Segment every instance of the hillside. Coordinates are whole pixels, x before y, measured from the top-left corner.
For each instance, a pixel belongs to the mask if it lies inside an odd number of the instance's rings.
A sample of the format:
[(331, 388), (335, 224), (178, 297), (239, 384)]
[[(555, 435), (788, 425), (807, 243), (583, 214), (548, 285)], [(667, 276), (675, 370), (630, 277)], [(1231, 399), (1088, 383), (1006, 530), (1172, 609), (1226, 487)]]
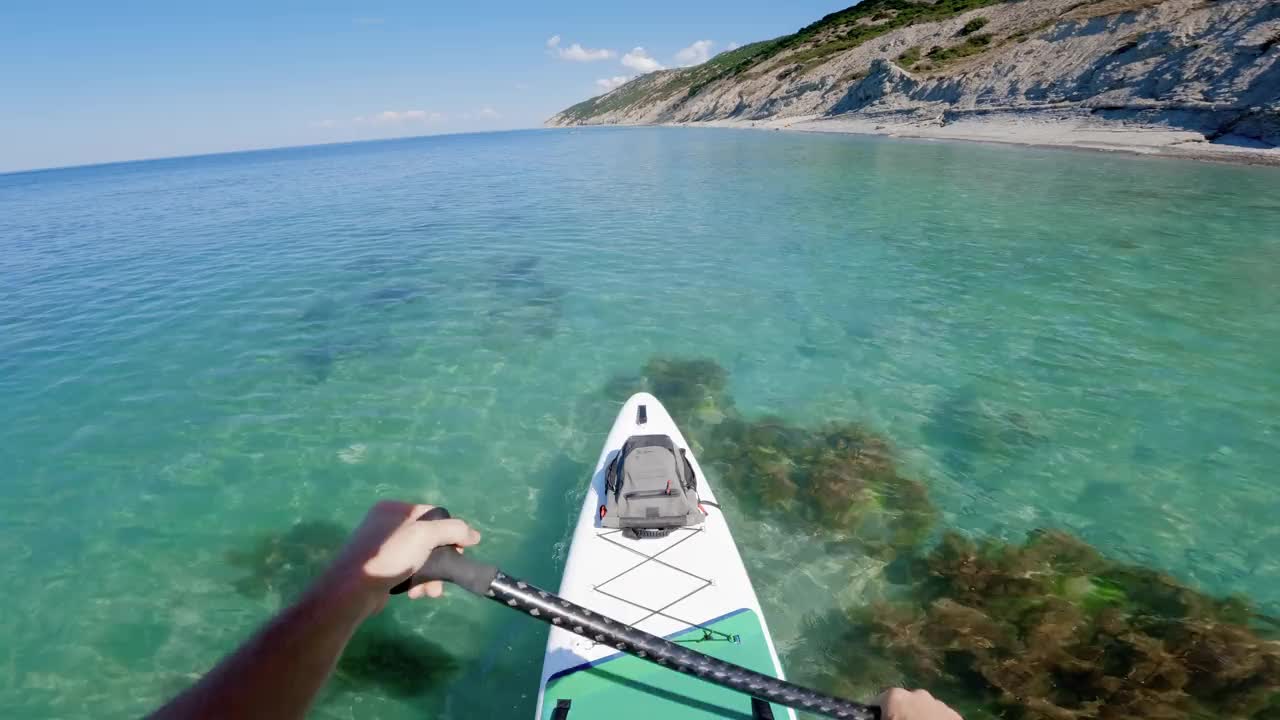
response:
[(565, 109), (547, 122), (551, 126), (796, 120), (837, 117), (942, 125), (977, 116), (1086, 114), (1101, 121), (1122, 120), (1197, 132), (1209, 140), (1227, 138), (1261, 147), (1280, 145), (1280, 3), (1275, 0), (999, 0), (866, 0), (788, 35), (719, 54), (700, 66), (647, 73), (607, 93)]

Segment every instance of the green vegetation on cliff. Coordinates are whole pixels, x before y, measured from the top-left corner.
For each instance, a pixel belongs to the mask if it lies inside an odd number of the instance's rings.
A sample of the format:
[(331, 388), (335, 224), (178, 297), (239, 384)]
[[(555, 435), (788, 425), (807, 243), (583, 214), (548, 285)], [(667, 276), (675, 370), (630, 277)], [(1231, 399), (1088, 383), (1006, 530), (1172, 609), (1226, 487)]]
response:
[[(642, 76), (610, 92), (574, 105), (560, 113), (565, 120), (576, 122), (639, 105), (666, 101), (683, 93), (682, 100), (695, 97), (706, 87), (725, 79), (764, 72), (760, 66), (786, 53), (787, 67), (774, 69), (783, 77), (819, 64), (833, 56), (891, 31), (907, 26), (944, 20), (974, 9), (1014, 1), (1010, 0), (941, 0), (931, 3), (914, 0), (866, 0), (861, 3), (828, 15), (790, 35), (750, 44), (718, 54), (705, 63), (690, 68), (660, 71)], [(966, 42), (964, 55), (973, 54), (976, 44)]]
[(855, 47), (867, 41), (896, 29), (916, 24), (941, 21), (974, 9), (1003, 3), (1011, 0), (940, 0), (933, 4), (904, 0), (869, 0), (844, 10), (831, 14), (791, 35), (778, 39), (778, 52), (792, 48), (804, 48), (787, 59), (805, 66), (815, 65), (835, 54)]

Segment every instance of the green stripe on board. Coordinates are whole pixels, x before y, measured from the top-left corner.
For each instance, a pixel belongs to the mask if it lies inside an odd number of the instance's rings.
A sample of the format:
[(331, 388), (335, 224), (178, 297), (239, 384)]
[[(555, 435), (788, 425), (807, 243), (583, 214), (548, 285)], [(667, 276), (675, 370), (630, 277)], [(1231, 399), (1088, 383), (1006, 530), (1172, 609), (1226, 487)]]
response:
[[(545, 692), (541, 718), (550, 720), (558, 699), (572, 700), (569, 720), (683, 720), (719, 718), (751, 720), (751, 701), (747, 696), (628, 655), (616, 655), (589, 667), (571, 671), (550, 681)], [(758, 616), (751, 610), (742, 610), (705, 626), (722, 633), (740, 636), (742, 642), (708, 641), (687, 644), (691, 649), (772, 676), (776, 673)], [(702, 631), (695, 629), (676, 636), (672, 640), (697, 640), (703, 636)], [(774, 705), (775, 716), (780, 719), (787, 717), (785, 709)]]

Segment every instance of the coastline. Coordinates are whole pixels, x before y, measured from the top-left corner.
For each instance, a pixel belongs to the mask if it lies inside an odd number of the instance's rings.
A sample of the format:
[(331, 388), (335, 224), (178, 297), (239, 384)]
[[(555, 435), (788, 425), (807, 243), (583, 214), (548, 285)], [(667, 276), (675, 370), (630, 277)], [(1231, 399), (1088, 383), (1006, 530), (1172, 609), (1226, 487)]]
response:
[(1259, 166), (1280, 167), (1280, 147), (1256, 147), (1245, 139), (1227, 138), (1210, 143), (1202, 133), (1165, 126), (1115, 120), (1101, 120), (1084, 113), (1063, 112), (1050, 115), (1028, 111), (969, 113), (956, 119), (933, 118), (922, 120), (919, 115), (904, 113), (834, 116), (797, 116), (757, 121), (728, 119), (664, 124), (687, 127), (711, 127), (868, 135), (920, 139), (995, 143), (1034, 147), (1075, 149)]

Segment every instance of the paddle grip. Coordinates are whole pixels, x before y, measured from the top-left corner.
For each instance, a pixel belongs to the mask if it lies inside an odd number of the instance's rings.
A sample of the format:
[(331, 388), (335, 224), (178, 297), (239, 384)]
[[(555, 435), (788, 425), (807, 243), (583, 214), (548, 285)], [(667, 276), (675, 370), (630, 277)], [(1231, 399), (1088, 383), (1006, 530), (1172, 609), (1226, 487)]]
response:
[[(422, 567), (409, 578), (396, 585), (390, 590), (390, 594), (401, 594), (406, 592), (412, 587), (428, 581), (439, 580), (450, 582), (478, 595), (485, 595), (498, 572), (496, 566), (480, 563), (468, 558), (451, 546), (442, 546), (434, 549)], [(434, 507), (417, 519), (421, 521), (437, 521), (451, 518), (449, 511), (442, 507)]]

